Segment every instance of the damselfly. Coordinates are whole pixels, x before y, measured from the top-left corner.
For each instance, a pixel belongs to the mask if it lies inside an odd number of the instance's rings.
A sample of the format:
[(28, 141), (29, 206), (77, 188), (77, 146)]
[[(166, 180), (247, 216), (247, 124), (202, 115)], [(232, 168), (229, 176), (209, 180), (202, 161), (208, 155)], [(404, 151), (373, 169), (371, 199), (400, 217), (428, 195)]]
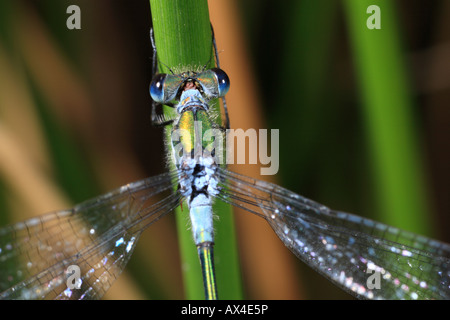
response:
[[(276, 185), (234, 173), (216, 164), (213, 158), (213, 150), (199, 141), (199, 123), (193, 120), (201, 121), (203, 129), (213, 127), (208, 115), (209, 99), (224, 96), (228, 87), (228, 79), (224, 71), (215, 69), (180, 74), (157, 75), (152, 83), (152, 97), (162, 104), (172, 100), (178, 112), (176, 119), (159, 119), (175, 123), (173, 128), (181, 128), (190, 133), (191, 139), (181, 141), (181, 156), (174, 155), (178, 165), (175, 170), (126, 185), (106, 194), (80, 204), (69, 210), (56, 212), (0, 229), (0, 297), (4, 299), (100, 299), (125, 267), (143, 230), (178, 206), (183, 198), (188, 198), (193, 232), (202, 263), (209, 265), (212, 261), (212, 249), (213, 237), (210, 205), (213, 197), (256, 214), (265, 219), (288, 248), (299, 258), (338, 286), (359, 298), (404, 299), (450, 299), (450, 245), (350, 214), (331, 210), (324, 206)], [(206, 298), (216, 298), (215, 281), (205, 281)], [(213, 277), (213, 267), (204, 267), (205, 278)], [(78, 273), (77, 282), (67, 282), (76, 269)], [(174, 181), (181, 186), (173, 190)], [(209, 150), (210, 157), (203, 152)], [(161, 200), (155, 201), (157, 195)]]

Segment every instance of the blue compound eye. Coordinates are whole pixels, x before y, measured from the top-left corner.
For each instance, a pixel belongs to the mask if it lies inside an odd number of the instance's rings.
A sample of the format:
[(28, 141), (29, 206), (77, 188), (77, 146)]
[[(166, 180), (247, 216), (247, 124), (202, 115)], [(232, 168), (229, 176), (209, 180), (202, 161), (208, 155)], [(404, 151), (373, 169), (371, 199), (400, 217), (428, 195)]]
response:
[(228, 76), (223, 70), (216, 68), (212, 68), (211, 71), (213, 71), (217, 79), (218, 87), (218, 97), (222, 97), (226, 95), (230, 87), (230, 81)]
[(151, 84), (149, 89), (151, 97), (154, 101), (159, 103), (163, 103), (165, 102), (164, 97), (164, 84), (167, 74), (157, 74), (152, 80)]

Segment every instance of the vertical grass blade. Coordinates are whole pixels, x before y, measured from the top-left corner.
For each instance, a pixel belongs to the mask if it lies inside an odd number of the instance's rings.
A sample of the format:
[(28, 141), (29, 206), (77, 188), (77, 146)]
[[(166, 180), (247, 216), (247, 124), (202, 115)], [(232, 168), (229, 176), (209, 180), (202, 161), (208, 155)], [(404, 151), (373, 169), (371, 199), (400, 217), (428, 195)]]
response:
[[(200, 67), (210, 62), (210, 68), (214, 63), (210, 23), (207, 0), (176, 0), (172, 1), (150, 0), (155, 41), (158, 50), (159, 72), (169, 72), (167, 66), (174, 68), (182, 66)], [(230, 206), (218, 202), (214, 207), (214, 211), (220, 218), (215, 225), (216, 237), (215, 253), (216, 275), (218, 290), (218, 296), (222, 299), (237, 299), (242, 298), (238, 260), (234, 233), (233, 220)], [(187, 204), (183, 204), (183, 209), (176, 212), (183, 273), (186, 295), (187, 299), (204, 299), (204, 293), (202, 277), (197, 251), (189, 228)], [(175, 112), (168, 107), (166, 112)], [(216, 108), (220, 105), (216, 104)]]
[[(380, 206), (379, 210), (381, 220), (395, 226), (400, 226), (405, 229), (426, 234), (430, 234), (430, 224), (427, 218), (427, 208), (422, 167), (418, 145), (418, 137), (414, 122), (414, 105), (408, 85), (408, 77), (405, 67), (405, 58), (402, 54), (400, 37), (396, 23), (398, 19), (395, 15), (395, 2), (388, 1), (347, 0), (343, 1), (348, 23), (348, 30), (353, 50), (355, 64), (361, 92), (363, 111), (368, 140), (372, 154), (375, 182)], [(378, 5), (381, 15), (381, 29), (368, 29), (366, 22), (372, 13), (367, 13), (367, 8), (374, 4)]]

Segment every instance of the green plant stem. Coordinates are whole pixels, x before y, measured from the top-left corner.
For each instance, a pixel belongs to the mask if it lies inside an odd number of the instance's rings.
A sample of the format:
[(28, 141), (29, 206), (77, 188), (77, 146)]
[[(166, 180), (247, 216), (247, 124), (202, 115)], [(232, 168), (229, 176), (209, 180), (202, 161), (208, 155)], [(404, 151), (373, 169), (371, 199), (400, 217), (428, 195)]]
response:
[[(414, 109), (408, 84), (406, 71), (400, 45), (401, 41), (398, 33), (394, 7), (395, 3), (391, 1), (345, 0), (344, 5), (346, 12), (350, 37), (362, 96), (362, 102), (364, 118), (366, 124), (368, 140), (372, 155), (375, 181), (381, 218), (384, 222), (413, 231), (426, 234), (430, 234), (430, 223), (427, 216), (427, 208), (421, 160), (419, 155), (418, 144), (418, 135), (414, 127), (413, 110)], [(368, 7), (375, 4), (380, 8), (381, 16), (381, 29), (369, 29), (365, 23), (371, 14), (366, 12)]]
[[(157, 50), (159, 72), (169, 72), (168, 67), (173, 68), (188, 66), (195, 68), (203, 66), (209, 62), (211, 68), (214, 64), (211, 30), (207, 0), (150, 0), (154, 33)], [(214, 212), (221, 218), (215, 222), (215, 255), (216, 275), (219, 299), (242, 299), (242, 293), (233, 219), (230, 206), (218, 201), (214, 206)], [(176, 215), (182, 264), (182, 269), (186, 294), (187, 299), (204, 299), (202, 275), (196, 249), (188, 223), (189, 219), (187, 206), (184, 202), (183, 210), (177, 209)], [(170, 130), (166, 130), (166, 139), (169, 139)], [(174, 111), (166, 107), (168, 113)], [(219, 106), (218, 102), (215, 107)]]

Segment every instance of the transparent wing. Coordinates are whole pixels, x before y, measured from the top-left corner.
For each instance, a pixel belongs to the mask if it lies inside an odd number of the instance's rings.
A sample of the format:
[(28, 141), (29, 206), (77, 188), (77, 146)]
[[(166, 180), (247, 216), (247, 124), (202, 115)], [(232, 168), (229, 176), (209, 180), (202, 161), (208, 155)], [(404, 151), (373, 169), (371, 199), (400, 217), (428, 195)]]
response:
[[(178, 176), (175, 171), (125, 185), (116, 190), (80, 204), (69, 210), (55, 212), (6, 227), (0, 229), (0, 298), (6, 299), (100, 299), (124, 268), (130, 257), (142, 230), (179, 205), (181, 194), (172, 191), (172, 182)], [(157, 195), (163, 200), (157, 201)]]
[(222, 200), (261, 216), (266, 219), (282, 241), (300, 259), (337, 285), (358, 298), (375, 299), (450, 299), (450, 246), (446, 244), (361, 217), (331, 210), (326, 207), (273, 184), (246, 177), (220, 168), (218, 173), (222, 181), (222, 190), (218, 196)]

